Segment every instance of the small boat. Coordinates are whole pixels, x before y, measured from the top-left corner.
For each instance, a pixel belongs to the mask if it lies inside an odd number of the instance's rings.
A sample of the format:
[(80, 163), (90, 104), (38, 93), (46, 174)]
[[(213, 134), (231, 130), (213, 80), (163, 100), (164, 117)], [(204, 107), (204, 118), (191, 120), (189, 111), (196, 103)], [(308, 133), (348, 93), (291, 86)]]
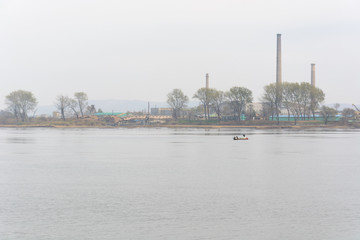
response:
[(248, 138), (246, 137), (238, 137), (236, 136), (232, 139), (235, 140), (248, 140)]

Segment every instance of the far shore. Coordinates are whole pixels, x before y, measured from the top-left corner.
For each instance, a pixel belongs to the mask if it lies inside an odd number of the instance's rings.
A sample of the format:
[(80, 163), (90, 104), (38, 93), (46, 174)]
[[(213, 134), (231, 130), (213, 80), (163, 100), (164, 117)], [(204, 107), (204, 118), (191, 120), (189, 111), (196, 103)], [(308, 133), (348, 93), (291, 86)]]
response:
[(190, 128), (209, 129), (232, 128), (237, 128), (260, 129), (320, 129), (360, 129), (355, 127), (347, 125), (335, 125), (331, 124), (327, 125), (323, 124), (309, 125), (198, 125), (176, 124), (149, 125), (135, 125), (113, 126), (98, 126), (76, 125), (54, 125), (48, 124), (50, 125), (32, 124), (24, 124), (18, 125), (14, 124), (8, 125), (4, 124), (0, 124), (0, 128), (83, 128), (93, 128), (104, 129), (111, 128), (109, 129), (124, 128)]

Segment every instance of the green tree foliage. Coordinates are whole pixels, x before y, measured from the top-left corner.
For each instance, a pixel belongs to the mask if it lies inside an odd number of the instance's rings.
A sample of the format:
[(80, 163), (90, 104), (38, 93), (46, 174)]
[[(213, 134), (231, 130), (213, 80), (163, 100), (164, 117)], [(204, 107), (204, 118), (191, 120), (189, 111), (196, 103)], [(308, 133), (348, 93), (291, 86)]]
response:
[(324, 119), (324, 123), (327, 124), (330, 118), (335, 117), (337, 113), (337, 110), (336, 109), (324, 106), (322, 106), (320, 113)]
[(325, 95), (323, 91), (321, 89), (314, 87), (312, 87), (311, 90), (311, 95), (310, 110), (313, 116), (314, 121), (315, 119), (315, 112), (318, 108), (319, 109), (320, 104), (322, 104), (325, 99)]
[(187, 96), (179, 89), (174, 89), (172, 92), (168, 93), (167, 98), (167, 102), (172, 109), (173, 113), (173, 117), (177, 120), (180, 115), (180, 111), (184, 108), (185, 108), (189, 100)]
[(204, 108), (204, 111), (205, 119), (209, 119), (209, 112), (210, 98), (210, 94), (211, 90), (206, 88), (199, 88), (195, 94), (194, 94), (193, 98), (197, 98), (202, 104)]
[(222, 106), (226, 98), (224, 92), (219, 90), (213, 89), (209, 89), (208, 96), (209, 94), (209, 101), (212, 107), (216, 113), (218, 117), (218, 118), (219, 123), (221, 119), (222, 107)]
[(6, 96), (6, 104), (8, 107), (9, 111), (11, 111), (17, 120), (18, 121), (24, 121), (28, 120), (28, 116), (29, 112), (34, 110), (35, 109), (37, 105), (37, 101), (35, 97), (32, 92), (22, 90), (18, 90), (13, 92)]
[(272, 115), (280, 113), (280, 108), (286, 108), (288, 115), (288, 119), (290, 119), (290, 115), (293, 115), (294, 121), (296, 125), (297, 120), (301, 119), (305, 120), (306, 117), (310, 118), (310, 114), (312, 114), (315, 120), (315, 112), (319, 107), (319, 105), (325, 100), (325, 95), (321, 89), (313, 87), (308, 83), (304, 82), (300, 83), (294, 83), (284, 82), (281, 86), (281, 105), (277, 106), (276, 99), (280, 99), (276, 97), (278, 90), (276, 89), (277, 87), (275, 83), (270, 84), (264, 87), (264, 94), (262, 98), (262, 101), (270, 106), (270, 109), (273, 109)]
[(240, 122), (241, 114), (245, 109), (247, 104), (251, 103), (253, 100), (252, 94), (251, 90), (248, 89), (243, 87), (232, 87), (229, 91), (225, 93), (226, 98), (227, 97), (231, 104), (232, 108), (233, 109), (235, 118)]

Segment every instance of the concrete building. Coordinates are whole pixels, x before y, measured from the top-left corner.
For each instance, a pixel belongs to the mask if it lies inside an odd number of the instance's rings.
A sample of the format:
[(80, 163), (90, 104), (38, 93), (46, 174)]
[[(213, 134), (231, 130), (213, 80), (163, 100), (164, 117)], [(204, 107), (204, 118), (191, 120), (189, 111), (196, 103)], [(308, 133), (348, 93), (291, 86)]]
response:
[(150, 114), (153, 115), (161, 115), (159, 113), (159, 111), (160, 113), (159, 108), (151, 108), (150, 110)]

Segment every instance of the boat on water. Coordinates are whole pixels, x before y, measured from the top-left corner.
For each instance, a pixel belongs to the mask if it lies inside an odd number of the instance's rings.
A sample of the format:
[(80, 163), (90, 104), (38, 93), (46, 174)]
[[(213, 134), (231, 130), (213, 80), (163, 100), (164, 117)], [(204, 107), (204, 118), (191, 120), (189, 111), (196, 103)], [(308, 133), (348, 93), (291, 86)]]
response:
[(235, 140), (248, 140), (248, 138), (246, 137), (240, 137), (236, 136), (232, 139)]

